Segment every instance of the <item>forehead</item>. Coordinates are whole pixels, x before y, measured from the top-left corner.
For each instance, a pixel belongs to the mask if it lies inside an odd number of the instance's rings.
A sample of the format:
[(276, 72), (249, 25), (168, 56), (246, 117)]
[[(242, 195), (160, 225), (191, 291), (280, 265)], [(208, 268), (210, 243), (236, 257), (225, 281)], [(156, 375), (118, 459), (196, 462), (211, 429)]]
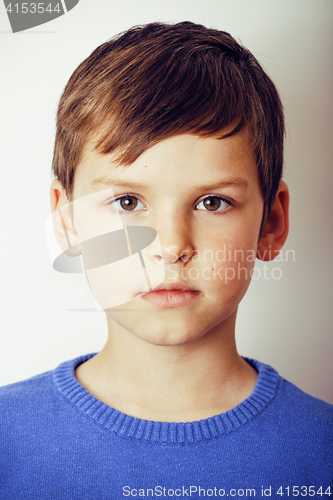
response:
[(250, 147), (247, 131), (244, 129), (236, 134), (223, 139), (212, 137), (205, 137), (189, 134), (176, 135), (163, 140), (144, 151), (129, 167), (116, 163), (117, 153), (101, 154), (94, 149), (96, 143), (90, 141), (86, 147), (80, 163), (77, 168), (74, 181), (74, 198), (86, 195), (99, 190), (114, 186), (130, 187), (130, 184), (140, 189), (168, 188), (172, 191), (177, 190), (181, 185), (183, 190), (189, 190), (204, 184), (213, 184), (218, 181), (222, 181), (242, 185), (258, 184), (258, 175), (256, 162), (253, 152)]

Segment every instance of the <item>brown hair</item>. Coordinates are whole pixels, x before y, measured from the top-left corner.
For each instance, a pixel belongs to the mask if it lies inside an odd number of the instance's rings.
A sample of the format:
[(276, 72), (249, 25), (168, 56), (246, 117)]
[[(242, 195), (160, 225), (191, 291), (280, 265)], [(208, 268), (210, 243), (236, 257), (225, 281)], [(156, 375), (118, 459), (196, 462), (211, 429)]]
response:
[[(221, 138), (235, 134), (244, 127), (249, 131), (254, 154), (256, 158), (264, 205), (261, 235), (266, 224), (268, 214), (274, 200), (282, 174), (283, 158), (284, 124), (283, 108), (276, 88), (254, 56), (228, 33), (189, 22), (182, 22), (175, 24), (151, 23), (144, 26), (133, 27), (100, 46), (80, 64), (70, 78), (61, 98), (57, 116), (57, 129), (52, 169), (71, 199), (75, 170), (80, 161), (85, 146), (92, 137), (98, 135), (96, 150), (104, 154), (115, 151), (119, 152), (117, 160), (128, 166), (149, 147), (166, 138), (177, 134), (190, 133), (205, 136), (217, 136)], [(234, 127), (229, 134), (222, 136), (220, 131), (228, 126)]]

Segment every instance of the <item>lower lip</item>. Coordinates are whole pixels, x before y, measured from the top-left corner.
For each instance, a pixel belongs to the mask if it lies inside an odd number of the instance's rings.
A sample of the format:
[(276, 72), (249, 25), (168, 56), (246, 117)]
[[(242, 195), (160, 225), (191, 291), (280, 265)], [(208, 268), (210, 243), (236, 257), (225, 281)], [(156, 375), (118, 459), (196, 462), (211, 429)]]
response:
[(169, 291), (165, 290), (161, 291), (150, 292), (140, 296), (144, 299), (160, 307), (177, 307), (184, 306), (192, 302), (200, 293), (199, 291), (191, 291), (175, 290)]

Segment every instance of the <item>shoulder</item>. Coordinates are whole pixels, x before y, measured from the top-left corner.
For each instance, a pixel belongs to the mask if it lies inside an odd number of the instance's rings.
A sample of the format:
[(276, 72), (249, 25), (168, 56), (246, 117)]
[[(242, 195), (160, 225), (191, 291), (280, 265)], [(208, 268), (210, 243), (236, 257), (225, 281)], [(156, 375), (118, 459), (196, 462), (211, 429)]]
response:
[(297, 448), (304, 450), (307, 446), (311, 449), (315, 448), (325, 454), (333, 455), (333, 405), (306, 393), (291, 382), (282, 377), (271, 367), (260, 362), (251, 360), (252, 365), (256, 368), (259, 374), (255, 392), (256, 402), (266, 398), (269, 402), (259, 416), (257, 423), (262, 431), (264, 427), (275, 442), (285, 445), (289, 443), (297, 443)]
[(37, 392), (43, 386), (48, 383), (52, 377), (52, 371), (48, 371), (43, 373), (39, 374), (27, 379), (4, 386), (0, 387), (0, 402), (4, 401), (2, 400), (19, 398), (23, 395), (28, 395), (37, 390)]
[(294, 450), (297, 455), (296, 450), (303, 451), (312, 449), (316, 454), (318, 459), (329, 460), (333, 466), (333, 405), (332, 405), (305, 392), (284, 378), (280, 377), (277, 393), (269, 412), (273, 428), (278, 430), (282, 440), (287, 444), (295, 446)]
[(52, 377), (52, 370), (27, 379), (6, 386), (0, 387), (0, 412), (2, 420), (6, 415), (11, 414), (16, 411), (25, 412), (32, 408), (36, 408), (37, 404), (39, 407), (43, 400), (46, 403), (49, 398), (53, 388)]
[[(58, 432), (62, 433), (69, 425), (72, 429), (76, 426), (72, 423), (75, 413), (60, 392), (55, 382), (55, 375), (62, 366), (67, 366), (71, 372), (74, 360), (65, 362), (54, 370), (48, 371), (19, 382), (5, 386), (0, 388), (0, 447), (5, 455), (11, 456), (13, 461), (21, 456), (23, 448), (27, 454), (34, 455), (34, 450), (41, 448), (51, 441)], [(5, 465), (1, 456), (0, 458), (0, 468)]]
[(333, 457), (333, 405), (308, 394), (279, 375), (274, 368), (259, 362), (253, 362), (259, 372), (255, 402), (259, 405), (261, 400), (266, 401), (263, 409), (245, 431), (251, 444), (256, 448), (260, 442), (262, 454), (274, 464), (275, 473), (279, 473), (283, 477), (290, 473), (290, 480), (295, 480), (296, 469), (300, 478), (313, 479), (325, 481), (332, 477)]
[[(7, 429), (19, 422), (23, 423), (29, 421), (32, 423), (38, 420), (48, 418), (53, 415), (57, 415), (66, 407), (65, 402), (64, 393), (69, 385), (76, 381), (74, 373), (77, 365), (92, 356), (94, 354), (90, 354), (64, 362), (55, 369), (39, 374), (28, 379), (5, 386), (0, 387), (0, 414), (2, 423), (7, 423)], [(59, 384), (56, 379), (60, 377), (62, 381), (63, 393), (59, 389)], [(2, 432), (6, 426), (2, 425)]]
[(274, 368), (261, 362), (252, 359), (244, 358), (258, 371), (259, 375), (257, 385), (261, 390), (259, 394), (264, 394), (267, 396), (269, 392), (272, 396), (271, 404), (267, 407), (282, 421), (289, 421), (291, 420), (295, 422), (312, 424), (319, 423), (324, 426), (332, 427), (333, 423), (333, 405), (309, 394), (305, 392), (291, 382), (282, 377)]
[(320, 421), (322, 424), (333, 425), (333, 405), (326, 402), (305, 392), (289, 381), (281, 377), (280, 386), (281, 400), (286, 407), (293, 416), (304, 421), (311, 421), (312, 423)]
[(52, 370), (36, 375), (26, 379), (0, 387), (0, 398), (6, 397), (24, 392), (27, 389), (31, 387), (39, 387), (41, 383), (45, 382), (52, 374)]

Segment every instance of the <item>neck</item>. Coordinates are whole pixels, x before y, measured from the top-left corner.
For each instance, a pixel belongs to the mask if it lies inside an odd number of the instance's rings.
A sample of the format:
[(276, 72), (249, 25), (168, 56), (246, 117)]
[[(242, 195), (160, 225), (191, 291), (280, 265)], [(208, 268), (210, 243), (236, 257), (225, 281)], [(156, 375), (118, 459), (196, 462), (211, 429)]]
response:
[(234, 407), (251, 394), (255, 386), (257, 375), (254, 369), (243, 360), (237, 352), (234, 335), (236, 311), (223, 324), (217, 326), (195, 341), (184, 345), (155, 345), (142, 340), (120, 326), (108, 317), (109, 335), (108, 341), (100, 353), (78, 367), (76, 377), (86, 389), (103, 402), (124, 413), (141, 419), (178, 422), (204, 419), (226, 411)]

